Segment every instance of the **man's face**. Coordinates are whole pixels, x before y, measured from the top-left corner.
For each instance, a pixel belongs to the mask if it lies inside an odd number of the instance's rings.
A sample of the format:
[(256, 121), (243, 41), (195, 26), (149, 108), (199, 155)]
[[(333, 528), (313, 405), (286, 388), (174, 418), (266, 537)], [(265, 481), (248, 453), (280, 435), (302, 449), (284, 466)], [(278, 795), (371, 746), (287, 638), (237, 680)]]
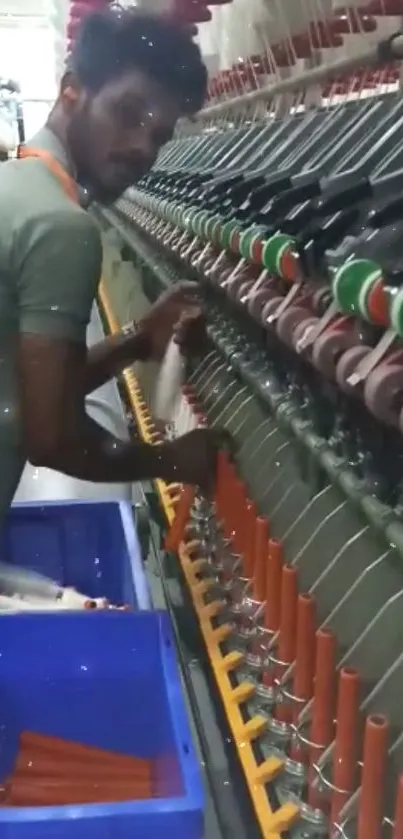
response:
[(161, 147), (172, 137), (176, 122), (181, 115), (178, 102), (163, 88), (140, 71), (131, 71), (103, 88), (91, 98), (85, 91), (80, 91), (74, 110), (70, 117), (68, 133), (71, 154), (78, 170), (78, 176), (83, 185), (89, 189), (94, 199), (107, 204), (113, 202), (131, 185), (140, 179), (153, 165)]

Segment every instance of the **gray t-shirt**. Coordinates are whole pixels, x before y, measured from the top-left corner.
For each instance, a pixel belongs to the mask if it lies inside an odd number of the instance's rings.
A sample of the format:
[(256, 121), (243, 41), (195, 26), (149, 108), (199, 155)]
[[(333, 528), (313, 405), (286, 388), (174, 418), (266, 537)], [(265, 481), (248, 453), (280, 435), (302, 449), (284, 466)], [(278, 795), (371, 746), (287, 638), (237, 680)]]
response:
[[(14, 496), (24, 465), (20, 442), (19, 405), (19, 385), (16, 367), (16, 349), (18, 333), (28, 333), (85, 344), (86, 331), (101, 272), (102, 258), (101, 236), (96, 224), (90, 215), (67, 196), (60, 181), (41, 158), (28, 158), (0, 163), (0, 524)], [(44, 129), (29, 143), (31, 147), (49, 152), (68, 170), (68, 163), (62, 146), (50, 129)]]

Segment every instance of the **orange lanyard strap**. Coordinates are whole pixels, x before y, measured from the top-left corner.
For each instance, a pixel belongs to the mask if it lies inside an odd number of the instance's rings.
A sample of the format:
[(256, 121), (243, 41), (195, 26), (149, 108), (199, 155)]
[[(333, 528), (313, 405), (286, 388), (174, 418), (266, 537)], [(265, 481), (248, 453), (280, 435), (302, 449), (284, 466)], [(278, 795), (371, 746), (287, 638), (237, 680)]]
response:
[(48, 152), (44, 150), (31, 148), (24, 146), (20, 146), (19, 149), (18, 157), (21, 158), (35, 157), (43, 160), (49, 170), (59, 181), (63, 187), (65, 192), (72, 201), (79, 203), (79, 196), (77, 184), (60, 163)]

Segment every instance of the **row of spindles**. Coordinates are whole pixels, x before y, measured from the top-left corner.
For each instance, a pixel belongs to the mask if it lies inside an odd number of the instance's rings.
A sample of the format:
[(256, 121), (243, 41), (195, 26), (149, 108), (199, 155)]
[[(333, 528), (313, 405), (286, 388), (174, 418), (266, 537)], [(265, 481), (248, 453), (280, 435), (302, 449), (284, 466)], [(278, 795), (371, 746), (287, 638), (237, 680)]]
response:
[[(241, 576), (250, 584), (251, 597), (262, 607), (268, 637), (274, 640), (276, 665), (261, 677), (266, 686), (279, 685), (286, 672), (292, 666), (292, 692), (295, 702), (276, 701), (273, 711), (274, 719), (297, 726), (301, 710), (313, 699), (309, 733), (306, 739), (293, 738), (290, 757), (305, 764), (308, 769), (308, 804), (327, 811), (331, 826), (338, 825), (343, 809), (359, 783), (361, 788), (356, 839), (382, 839), (384, 812), (383, 780), (386, 774), (389, 737), (388, 719), (378, 715), (366, 718), (362, 755), (360, 752), (360, 674), (353, 668), (337, 668), (337, 639), (329, 627), (316, 628), (316, 606), (314, 596), (298, 591), (298, 571), (286, 562), (281, 543), (270, 536), (270, 524), (267, 518), (258, 515), (255, 502), (248, 497), (247, 487), (237, 474), (234, 463), (223, 453), (219, 459), (215, 501), (217, 517), (221, 523), (224, 536), (231, 541), (235, 553), (242, 558)], [(316, 767), (323, 753), (334, 742), (329, 796), (318, 784)], [(399, 781), (392, 839), (403, 839), (403, 775)], [(194, 394), (186, 386), (183, 397), (202, 415)], [(333, 837), (333, 826), (328, 835)]]
[[(311, 59), (317, 50), (335, 49), (342, 46), (344, 37), (352, 34), (361, 35), (374, 32), (377, 28), (379, 18), (392, 17), (401, 17), (403, 13), (403, 0), (373, 0), (367, 4), (361, 6), (342, 4), (333, 7), (330, 17), (309, 22), (305, 32), (296, 34), (270, 47), (270, 51), (260, 55), (252, 55), (237, 62), (230, 69), (221, 71), (219, 75), (211, 79), (209, 87), (209, 95), (212, 99), (221, 95), (243, 93), (243, 84), (252, 89), (259, 87), (259, 80), (276, 72), (277, 68), (289, 68), (295, 66), (300, 59)], [(353, 77), (346, 77), (335, 85), (334, 80), (322, 91), (326, 95), (344, 94), (375, 88), (381, 83), (396, 83), (400, 77), (397, 67), (391, 66), (381, 68), (379, 76), (371, 74), (367, 68), (357, 71)]]

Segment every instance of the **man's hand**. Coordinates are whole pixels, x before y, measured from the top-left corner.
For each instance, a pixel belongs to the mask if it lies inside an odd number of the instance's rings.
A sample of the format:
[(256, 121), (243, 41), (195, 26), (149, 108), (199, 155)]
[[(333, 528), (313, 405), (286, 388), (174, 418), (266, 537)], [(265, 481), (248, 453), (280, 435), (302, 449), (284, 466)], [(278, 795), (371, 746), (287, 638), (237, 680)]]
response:
[(164, 356), (168, 344), (173, 336), (184, 352), (196, 353), (205, 340), (205, 324), (203, 312), (199, 304), (198, 284), (190, 282), (183, 282), (176, 285), (159, 298), (139, 324), (139, 328), (151, 350), (150, 359), (160, 361)]
[(214, 490), (216, 475), (218, 453), (223, 443), (223, 433), (209, 429), (196, 429), (180, 437), (164, 446), (165, 474), (165, 479), (172, 482), (178, 482), (200, 487), (203, 493), (208, 497)]
[(174, 327), (173, 336), (174, 340), (179, 346), (183, 355), (192, 356), (196, 356), (201, 354), (205, 345), (207, 337), (205, 314), (200, 307), (192, 307), (184, 312)]

